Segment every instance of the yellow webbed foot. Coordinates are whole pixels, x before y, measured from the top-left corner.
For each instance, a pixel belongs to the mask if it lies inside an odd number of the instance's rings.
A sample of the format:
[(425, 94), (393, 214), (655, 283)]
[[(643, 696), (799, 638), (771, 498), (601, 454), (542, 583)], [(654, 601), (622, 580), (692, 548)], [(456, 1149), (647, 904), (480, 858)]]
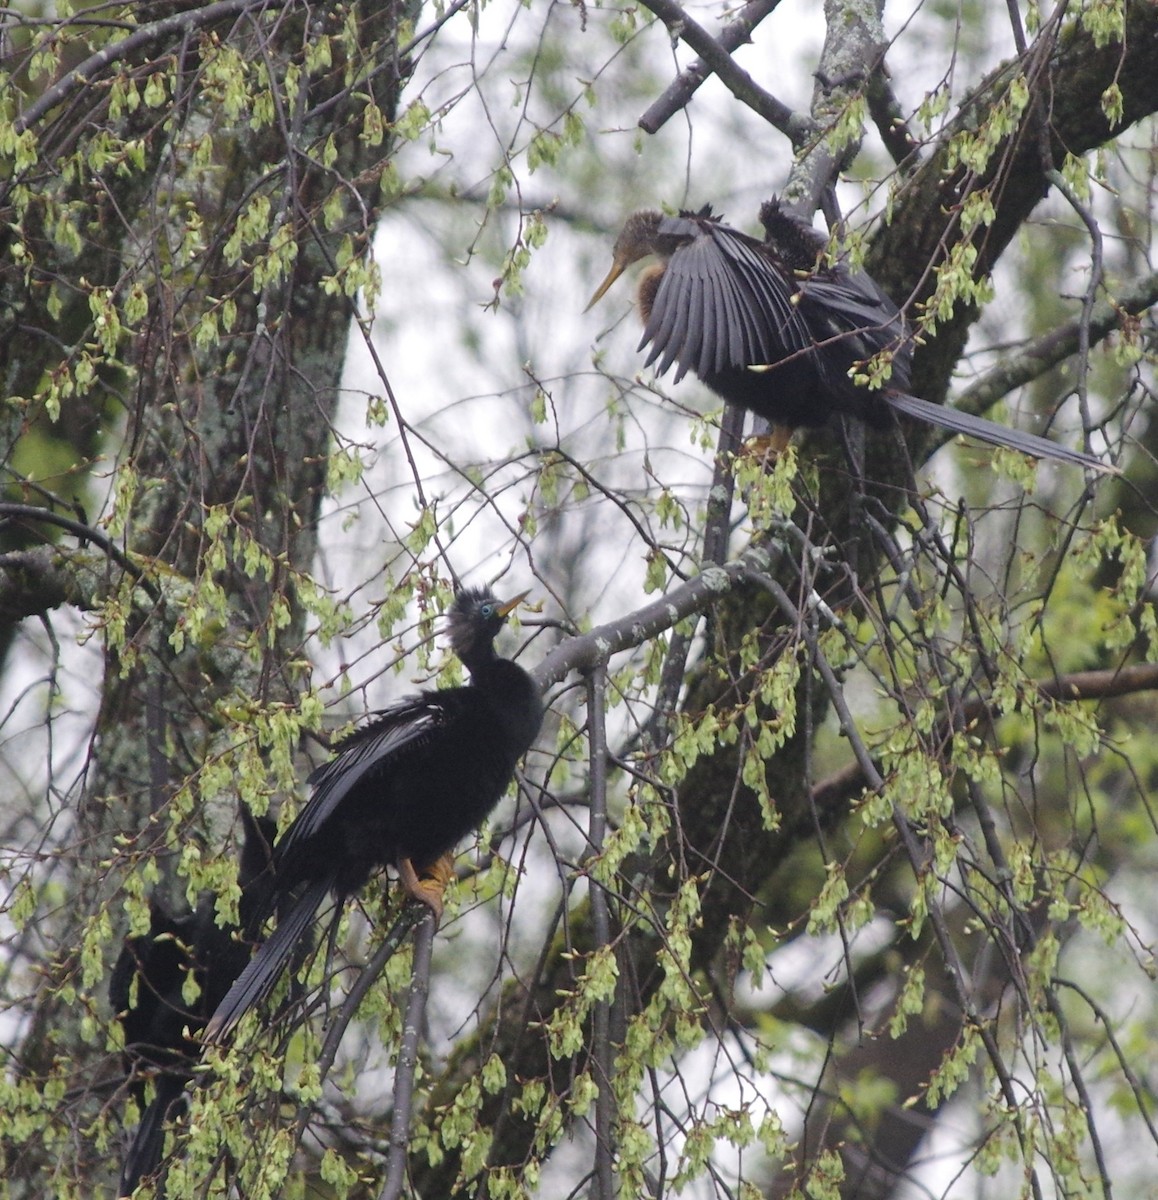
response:
[(794, 432), (792, 427), (783, 425), (773, 425), (770, 433), (751, 437), (745, 441), (743, 452), (746, 456), (752, 457), (766, 463), (773, 463), (787, 449)]
[(423, 866), (417, 870), (410, 858), (403, 858), (398, 864), (401, 882), (407, 895), (429, 907), (435, 915), (436, 924), (440, 922), (443, 910), (443, 895), (447, 885), (454, 874), (454, 855), (448, 852), (431, 864)]

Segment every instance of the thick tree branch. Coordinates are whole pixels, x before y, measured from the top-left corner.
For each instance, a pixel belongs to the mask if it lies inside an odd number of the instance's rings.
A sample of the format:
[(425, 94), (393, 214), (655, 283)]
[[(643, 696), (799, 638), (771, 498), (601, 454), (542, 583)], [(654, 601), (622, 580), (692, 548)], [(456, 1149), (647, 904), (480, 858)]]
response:
[(771, 552), (758, 548), (750, 548), (738, 559), (728, 564), (708, 566), (699, 576), (667, 593), (662, 597), (618, 619), (563, 642), (548, 654), (530, 673), (540, 688), (544, 689), (564, 678), (570, 671), (594, 667), (623, 650), (641, 645), (693, 614), (704, 611), (709, 605), (724, 595), (752, 569), (768, 569)]
[(800, 145), (815, 135), (815, 127), (809, 118), (793, 110), (763, 89), (732, 59), (727, 49), (702, 27), (692, 20), (681, 6), (672, 0), (643, 0), (645, 6), (664, 22), (673, 36), (687, 43), (707, 64), (734, 96), (787, 136), (794, 145)]
[(115, 563), (146, 587), (155, 598), (157, 593), (145, 577), (144, 570), (102, 531), (76, 519), (43, 507), (32, 505), (0, 502), (0, 530), (10, 522), (35, 526), (39, 522), (70, 532), (80, 540), (82, 545), (92, 543), (98, 547)]
[[(650, 134), (657, 133), (670, 118), (685, 107), (701, 84), (714, 72), (706, 58), (699, 58), (683, 70), (658, 100), (653, 103), (639, 120), (639, 126)], [(734, 50), (749, 40), (752, 30), (779, 5), (780, 0), (749, 0), (736, 16), (723, 27), (715, 37), (716, 43), (729, 57)]]
[(825, 192), (834, 184), (837, 175), (858, 151), (863, 137), (863, 128), (850, 132), (838, 143), (833, 141), (833, 135), (848, 107), (857, 98), (881, 63), (886, 43), (882, 22), (883, 0), (825, 0), (826, 36), (817, 71), (811, 112), (812, 118), (821, 133), (800, 150), (781, 197), (806, 220), (820, 207)]
[(116, 584), (111, 577), (108, 556), (95, 551), (51, 546), (41, 546), (0, 555), (0, 621), (13, 622), (34, 616), (44, 616), (50, 611), (66, 605), (89, 611), (97, 607)]

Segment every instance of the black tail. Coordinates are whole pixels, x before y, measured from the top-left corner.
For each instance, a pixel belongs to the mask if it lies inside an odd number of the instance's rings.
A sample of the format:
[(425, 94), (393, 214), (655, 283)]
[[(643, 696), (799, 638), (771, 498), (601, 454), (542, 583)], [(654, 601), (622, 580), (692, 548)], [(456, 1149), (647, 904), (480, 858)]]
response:
[[(117, 1196), (128, 1197), (142, 1180), (154, 1174), (161, 1163), (163, 1151), (165, 1127), (173, 1106), (183, 1094), (187, 1076), (164, 1074), (157, 1077), (155, 1096), (146, 1109), (123, 1161)], [(155, 1194), (159, 1197), (164, 1193), (159, 1185)]]
[(890, 407), (896, 411), (951, 431), (973, 437), (988, 444), (1017, 451), (1039, 459), (1050, 459), (1095, 470), (1106, 474), (1120, 474), (1118, 468), (1088, 454), (1061, 446), (1041, 437), (1014, 429), (946, 406), (935, 404), (906, 393), (886, 391), (884, 397)]
[(241, 897), (239, 907), (240, 929), (244, 940), (251, 943), (257, 941), (263, 923), (271, 914), (274, 906), (275, 874), (272, 849), (276, 836), (276, 823), (268, 816), (254, 817), (246, 805), (239, 806), (244, 832), (244, 838), (239, 859), (238, 881), (241, 888)]
[(306, 933), (318, 908), (331, 888), (331, 881), (327, 878), (312, 882), (279, 917), (277, 927), (235, 982), (217, 1008), (205, 1029), (204, 1042), (219, 1043), (226, 1038), (247, 1011), (268, 997), (292, 958), (296, 949)]

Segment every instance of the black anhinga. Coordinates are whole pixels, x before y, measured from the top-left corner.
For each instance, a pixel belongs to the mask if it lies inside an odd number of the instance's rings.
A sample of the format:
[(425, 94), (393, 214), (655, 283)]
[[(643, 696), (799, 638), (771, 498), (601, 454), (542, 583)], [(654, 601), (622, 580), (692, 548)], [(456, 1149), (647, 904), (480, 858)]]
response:
[[(154, 1174), (161, 1162), (166, 1122), (183, 1094), (202, 1052), (196, 1037), (250, 959), (250, 947), (238, 938), (239, 928), (215, 922), (216, 897), (205, 894), (194, 909), (175, 916), (153, 899), (148, 934), (127, 939), (110, 976), (108, 998), (124, 1029), (124, 1062), (142, 1117), (122, 1164), (117, 1196), (128, 1196), (144, 1178)], [(239, 865), (239, 915), (242, 926), (252, 921), (254, 912), (264, 907), (263, 893), (268, 884), (275, 825), (268, 817), (254, 818), (243, 805), (241, 811), (245, 834)], [(186, 1003), (183, 990), (191, 973), (199, 989), (196, 999)], [(154, 1079), (153, 1099), (146, 1104), (146, 1079)]]
[[(644, 331), (639, 348), (651, 347), (644, 366), (657, 362), (660, 375), (676, 364), (676, 383), (690, 370), (726, 401), (756, 413), (777, 428), (772, 441), (782, 450), (795, 426), (819, 427), (835, 412), (855, 417), (875, 428), (888, 428), (891, 410), (1000, 447), (1107, 472), (1117, 471), (1093, 456), (909, 394), (911, 345), (902, 313), (869, 274), (819, 260), (828, 240), (772, 200), (759, 213), (766, 235), (764, 242), (727, 226), (708, 208), (672, 216), (645, 209), (628, 218), (615, 244), (611, 269), (587, 306), (594, 305), (629, 265), (654, 254), (660, 261), (642, 274), (637, 292)], [(891, 355), (891, 375), (885, 387), (872, 389), (855, 383), (849, 373), (879, 355)]]
[(205, 1040), (221, 1041), (249, 1009), (268, 996), (303, 940), (322, 900), (332, 891), (340, 900), (361, 888), (377, 867), (396, 866), (405, 890), (441, 916), (442, 892), (452, 867), (448, 854), (464, 836), (479, 827), (501, 797), (542, 724), (543, 706), (537, 686), (520, 666), (495, 654), (493, 642), (509, 614), (525, 596), (501, 603), (485, 588), (459, 592), (449, 613), (449, 644), (471, 674), (469, 685), (420, 692), (388, 708), (341, 743), (335, 757), (310, 774), (314, 794), (278, 842), (274, 854), (278, 925), (213, 1015)]

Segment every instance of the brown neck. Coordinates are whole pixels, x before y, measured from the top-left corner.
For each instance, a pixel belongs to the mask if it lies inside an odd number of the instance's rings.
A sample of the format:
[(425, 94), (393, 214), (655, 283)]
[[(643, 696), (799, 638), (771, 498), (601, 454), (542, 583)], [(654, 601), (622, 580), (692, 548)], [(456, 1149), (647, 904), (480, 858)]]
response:
[(639, 278), (637, 296), (641, 321), (645, 324), (649, 321), (655, 298), (667, 264), (663, 263), (656, 263), (646, 269)]

